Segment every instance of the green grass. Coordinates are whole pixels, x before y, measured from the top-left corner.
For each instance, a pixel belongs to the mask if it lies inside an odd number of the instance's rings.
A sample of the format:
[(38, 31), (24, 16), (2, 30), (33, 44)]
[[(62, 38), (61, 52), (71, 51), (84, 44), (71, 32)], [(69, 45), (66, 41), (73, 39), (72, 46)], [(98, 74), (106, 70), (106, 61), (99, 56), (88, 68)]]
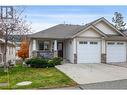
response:
[[(10, 68), (9, 71), (9, 77), (8, 77), (6, 73), (3, 72), (2, 67), (0, 70), (0, 83), (3, 82), (7, 82), (8, 80), (9, 79), (10, 85), (6, 87), (0, 87), (0, 89), (37, 89), (42, 88), (40, 89), (47, 88), (57, 88), (71, 86), (75, 86), (76, 84), (76, 83), (63, 73), (58, 70), (57, 69), (53, 67), (54, 68), (34, 68), (18, 67), (13, 67), (15, 68)], [(24, 81), (31, 81), (32, 83), (31, 85), (23, 86), (17, 86), (15, 85), (19, 82), (23, 82)]]

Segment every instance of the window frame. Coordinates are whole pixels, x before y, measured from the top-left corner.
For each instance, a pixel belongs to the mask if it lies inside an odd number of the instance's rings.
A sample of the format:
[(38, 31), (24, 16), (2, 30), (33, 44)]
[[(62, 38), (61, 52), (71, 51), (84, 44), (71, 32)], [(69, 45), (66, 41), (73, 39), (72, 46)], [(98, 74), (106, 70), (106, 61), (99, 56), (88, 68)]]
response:
[(79, 41), (79, 44), (88, 44), (88, 41)]
[(107, 45), (115, 45), (115, 42), (107, 42)]
[(99, 43), (95, 41), (93, 41), (88, 42), (92, 45), (97, 45)]
[[(38, 42), (38, 48), (39, 50), (48, 51), (50, 50), (51, 41), (47, 40), (41, 41), (40, 39)], [(47, 43), (48, 41), (48, 45)], [(41, 47), (41, 45), (42, 45), (42, 46)]]

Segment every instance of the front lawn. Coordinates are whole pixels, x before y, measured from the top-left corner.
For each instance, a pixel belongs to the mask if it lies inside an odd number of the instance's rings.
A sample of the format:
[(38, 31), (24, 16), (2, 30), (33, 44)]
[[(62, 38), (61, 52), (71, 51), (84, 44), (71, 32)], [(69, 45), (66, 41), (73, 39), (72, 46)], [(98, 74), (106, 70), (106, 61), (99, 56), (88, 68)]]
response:
[[(0, 69), (0, 83), (3, 82), (7, 82), (8, 80), (9, 79), (10, 85), (6, 87), (0, 87), (0, 89), (36, 89), (53, 88), (57, 88), (69, 86), (74, 86), (77, 84), (67, 76), (58, 70), (54, 67), (50, 68), (35, 68), (19, 67), (13, 67), (15, 68), (10, 68), (9, 71), (9, 77), (8, 77), (6, 73), (2, 72), (4, 71)], [(23, 86), (16, 86), (17, 83), (22, 82), (24, 81), (31, 81), (32, 83), (31, 85)]]

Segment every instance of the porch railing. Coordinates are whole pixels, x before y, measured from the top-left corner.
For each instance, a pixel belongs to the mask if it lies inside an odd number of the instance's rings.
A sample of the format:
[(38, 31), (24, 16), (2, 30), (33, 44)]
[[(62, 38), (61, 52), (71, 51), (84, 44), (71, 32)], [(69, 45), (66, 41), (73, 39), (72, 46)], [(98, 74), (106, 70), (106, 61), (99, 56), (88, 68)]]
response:
[(47, 51), (41, 50), (36, 50), (38, 51), (34, 51), (32, 52), (33, 56), (39, 57), (52, 58), (53, 58), (54, 54), (52, 51), (45, 50)]

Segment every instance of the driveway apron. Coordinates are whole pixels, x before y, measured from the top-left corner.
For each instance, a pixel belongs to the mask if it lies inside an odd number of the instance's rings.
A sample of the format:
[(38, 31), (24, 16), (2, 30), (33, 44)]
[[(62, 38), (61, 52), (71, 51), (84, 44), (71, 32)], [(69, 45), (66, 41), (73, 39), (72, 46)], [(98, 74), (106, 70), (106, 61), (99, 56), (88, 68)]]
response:
[(99, 63), (101, 64), (68, 64), (70, 63), (56, 66), (56, 68), (63, 72), (71, 78), (76, 82), (79, 84), (87, 84), (100, 82), (111, 81), (125, 79), (127, 79), (127, 68), (117, 66), (104, 64)]

